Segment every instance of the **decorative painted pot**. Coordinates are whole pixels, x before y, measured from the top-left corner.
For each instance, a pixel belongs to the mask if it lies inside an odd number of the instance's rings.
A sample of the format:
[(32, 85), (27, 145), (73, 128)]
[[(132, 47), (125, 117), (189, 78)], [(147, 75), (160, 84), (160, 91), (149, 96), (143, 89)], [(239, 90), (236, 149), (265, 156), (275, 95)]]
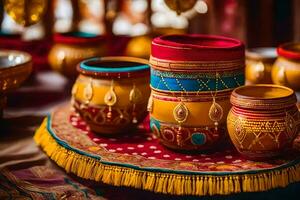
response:
[(296, 104), (296, 97), (294, 91), (291, 89), (283, 86), (263, 84), (256, 85), (239, 87), (232, 92), (231, 98), (231, 102), (233, 106), (229, 113), (227, 120), (227, 125), (229, 134), (232, 141), (237, 150), (243, 155), (251, 159), (265, 159), (277, 156), (279, 155), (292, 146), (292, 142), (299, 132), (300, 116)]
[(277, 48), (278, 58), (274, 64), (272, 71), (272, 79), (275, 84), (282, 85), (289, 87), (296, 91), (300, 91), (300, 43), (287, 43), (282, 45), (281, 45)]
[(257, 83), (266, 84), (271, 84), (272, 82), (271, 73), (272, 67), (277, 57), (276, 48), (271, 48), (273, 47), (265, 48), (256, 48), (248, 49), (246, 52), (246, 69), (245, 73), (246, 77), (246, 84), (259, 84)]
[(224, 138), (226, 134), (226, 117), (231, 107), (229, 99), (231, 93), (234, 88), (244, 84), (244, 73), (245, 67), (244, 50), (244, 46), (240, 41), (228, 38), (218, 36), (196, 35), (168, 35), (155, 38), (152, 43), (152, 54), (150, 58), (151, 72), (151, 83), (152, 93), (149, 100), (148, 109), (150, 113), (150, 125), (154, 133), (159, 137), (161, 142), (166, 146), (173, 149), (184, 150), (200, 150), (212, 148)]
[(30, 74), (32, 70), (32, 60), (31, 56), (27, 53), (21, 51), (9, 50), (1, 50), (0, 53), (0, 113), (2, 116), (2, 110), (4, 107), (6, 103), (6, 93), (12, 91), (12, 90), (17, 88), (27, 79)]
[(147, 114), (147, 103), (150, 93), (149, 80), (150, 68), (147, 60), (130, 57), (103, 57), (101, 58), (94, 58), (83, 61), (78, 66), (79, 75), (72, 89), (73, 105), (75, 109), (83, 118), (93, 131), (103, 134), (113, 134), (125, 132), (135, 128), (137, 124), (143, 120)]
[(98, 36), (94, 34), (82, 32), (70, 32), (68, 33), (58, 33), (54, 35), (54, 43), (55, 43), (49, 53), (48, 58), (50, 64), (53, 70), (57, 71), (68, 77), (72, 78), (76, 78), (78, 74), (76, 70), (77, 64), (85, 59), (98, 56), (103, 56), (106, 51), (104, 43), (104, 36)]

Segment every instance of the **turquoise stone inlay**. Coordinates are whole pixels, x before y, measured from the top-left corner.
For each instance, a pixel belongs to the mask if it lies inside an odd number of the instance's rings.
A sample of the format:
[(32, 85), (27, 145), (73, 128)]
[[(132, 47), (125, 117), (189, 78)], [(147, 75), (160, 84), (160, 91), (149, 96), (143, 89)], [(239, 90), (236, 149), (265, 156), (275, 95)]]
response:
[(202, 145), (206, 143), (206, 135), (203, 133), (194, 133), (191, 138), (192, 143), (196, 145)]
[(155, 126), (159, 131), (160, 129), (160, 122), (154, 119), (155, 118), (150, 118), (150, 127), (152, 131)]

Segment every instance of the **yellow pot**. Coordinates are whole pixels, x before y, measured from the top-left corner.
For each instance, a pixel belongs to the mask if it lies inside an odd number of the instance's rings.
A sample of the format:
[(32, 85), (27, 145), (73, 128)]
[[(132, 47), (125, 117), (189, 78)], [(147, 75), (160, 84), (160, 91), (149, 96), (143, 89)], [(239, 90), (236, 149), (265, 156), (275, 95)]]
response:
[(54, 44), (49, 53), (48, 58), (50, 64), (53, 70), (57, 71), (66, 76), (70, 78), (74, 78), (79, 74), (76, 70), (77, 64), (85, 59), (98, 56), (102, 56), (105, 54), (106, 50), (104, 43), (104, 37), (92, 34), (80, 32), (72, 32), (68, 33), (56, 34), (54, 37)]
[(296, 105), (296, 97), (294, 92), (292, 89), (277, 85), (260, 84), (256, 85), (239, 87), (232, 92), (231, 98), (231, 102), (233, 106), (228, 115), (227, 122), (227, 126), (230, 137), (234, 145), (241, 154), (251, 159), (266, 159), (280, 155), (292, 147), (292, 142), (299, 132), (300, 119), (300, 115)]
[(274, 48), (254, 48), (252, 49), (248, 49), (246, 52), (246, 69), (245, 73), (246, 77), (246, 83), (249, 84), (256, 84), (261, 83), (267, 84), (272, 83), (271, 73), (272, 67), (277, 57), (276, 49)]
[(79, 75), (73, 87), (72, 91), (73, 105), (76, 110), (84, 119), (93, 131), (103, 134), (107, 134), (126, 133), (126, 131), (134, 129), (138, 123), (143, 120), (147, 113), (147, 102), (150, 94), (149, 79), (149, 66), (147, 60), (130, 57), (103, 57), (101, 58), (94, 58), (83, 61), (78, 67)]
[(287, 43), (278, 47), (277, 51), (279, 56), (278, 58), (274, 64), (272, 71), (272, 79), (275, 84), (282, 85), (289, 87), (295, 90), (295, 91), (299, 91), (300, 89), (300, 43)]

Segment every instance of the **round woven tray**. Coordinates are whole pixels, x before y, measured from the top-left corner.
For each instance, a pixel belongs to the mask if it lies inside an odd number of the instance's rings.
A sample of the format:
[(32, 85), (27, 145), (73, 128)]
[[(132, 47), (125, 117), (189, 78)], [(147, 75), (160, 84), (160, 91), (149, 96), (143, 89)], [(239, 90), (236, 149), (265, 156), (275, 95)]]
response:
[(58, 108), (47, 117), (37, 131), (34, 137), (35, 141), (45, 151), (47, 155), (68, 172), (73, 173), (82, 178), (99, 181), (116, 186), (127, 186), (166, 194), (181, 195), (196, 195), (200, 196), (209, 195), (223, 195), (244, 192), (252, 192), (265, 191), (280, 187), (285, 187), (291, 183), (300, 181), (300, 154), (297, 149), (300, 145), (300, 140), (296, 139), (293, 151), (286, 153), (286, 156), (267, 162), (260, 162), (250, 161), (242, 157), (229, 145), (224, 145), (213, 152), (194, 154), (187, 154), (175, 152), (168, 149), (161, 145), (156, 137), (150, 131), (147, 118), (135, 133), (125, 133), (117, 137), (112, 138), (94, 134), (80, 117), (72, 111), (70, 106), (66, 105)]

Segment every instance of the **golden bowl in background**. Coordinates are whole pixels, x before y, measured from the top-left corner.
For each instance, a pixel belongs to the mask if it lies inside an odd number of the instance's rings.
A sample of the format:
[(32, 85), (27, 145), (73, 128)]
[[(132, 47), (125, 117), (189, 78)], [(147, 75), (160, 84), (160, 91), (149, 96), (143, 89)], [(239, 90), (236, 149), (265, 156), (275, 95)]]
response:
[(76, 68), (77, 64), (85, 59), (98, 56), (103, 56), (107, 50), (106, 51), (106, 46), (104, 43), (105, 38), (102, 36), (84, 32), (70, 32), (66, 33), (58, 33), (54, 35), (54, 44), (49, 53), (48, 57), (49, 63), (52, 69), (60, 73), (69, 78), (75, 78), (78, 74)]
[(17, 88), (27, 79), (30, 74), (32, 70), (32, 60), (31, 56), (27, 53), (19, 51), (11, 50), (1, 50), (0, 53), (0, 107), (1, 113), (4, 106), (5, 106), (6, 98), (6, 93), (12, 91), (12, 90)]
[(246, 84), (271, 84), (272, 82), (271, 73), (272, 67), (277, 57), (276, 48), (270, 47), (262, 47), (260, 48), (255, 48), (247, 49), (246, 54), (246, 69), (245, 73), (246, 77)]
[(296, 91), (300, 91), (300, 43), (286, 43), (282, 45), (280, 45), (277, 49), (278, 55), (278, 59), (276, 60), (272, 69), (272, 79), (275, 84), (282, 85), (289, 87)]

